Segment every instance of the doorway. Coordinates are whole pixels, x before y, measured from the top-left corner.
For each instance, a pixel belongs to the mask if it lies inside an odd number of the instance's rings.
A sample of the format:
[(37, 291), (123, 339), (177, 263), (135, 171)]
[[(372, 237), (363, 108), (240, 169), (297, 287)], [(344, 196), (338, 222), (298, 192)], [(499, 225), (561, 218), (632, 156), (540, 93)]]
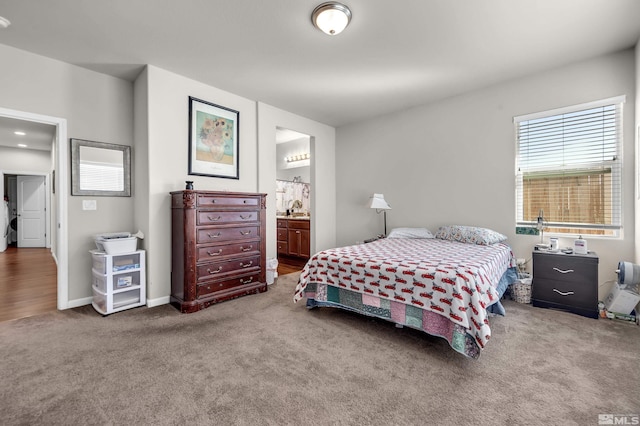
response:
[[(4, 108), (0, 108), (0, 117), (4, 120), (14, 120), (49, 125), (55, 128), (54, 137), (49, 146), (52, 158), (51, 165), (52, 170), (51, 174), (45, 174), (45, 186), (52, 189), (45, 191), (49, 196), (47, 210), (51, 216), (51, 230), (47, 234), (49, 239), (50, 251), (57, 265), (56, 282), (57, 309), (61, 310), (69, 308), (68, 289), (68, 239), (67, 230), (68, 176), (69, 172), (68, 157), (67, 124), (66, 119)], [(5, 194), (5, 174), (22, 175), (28, 175), (22, 170), (11, 170), (5, 165), (0, 167), (0, 192)], [(53, 174), (57, 171), (57, 180), (52, 179)]]
[(311, 227), (311, 136), (288, 129), (277, 127), (276, 132), (276, 201), (278, 274), (285, 274), (301, 270), (310, 257)]
[(47, 175), (41, 174), (10, 175), (5, 173), (5, 190), (8, 200), (8, 220), (9, 226), (6, 233), (7, 241), (7, 246), (14, 246), (18, 248), (37, 248), (51, 247), (49, 238), (51, 217), (49, 208), (50, 202), (47, 181)]

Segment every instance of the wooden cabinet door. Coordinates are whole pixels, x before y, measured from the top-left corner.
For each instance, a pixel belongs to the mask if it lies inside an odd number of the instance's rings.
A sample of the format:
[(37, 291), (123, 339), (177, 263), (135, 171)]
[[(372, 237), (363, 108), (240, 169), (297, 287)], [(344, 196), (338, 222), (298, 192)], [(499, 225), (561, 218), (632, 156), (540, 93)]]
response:
[(300, 256), (301, 250), (301, 236), (302, 230), (296, 229), (288, 229), (288, 245), (289, 255)]
[(310, 256), (310, 231), (308, 230), (301, 230), (300, 237), (300, 254), (302, 257), (309, 258)]

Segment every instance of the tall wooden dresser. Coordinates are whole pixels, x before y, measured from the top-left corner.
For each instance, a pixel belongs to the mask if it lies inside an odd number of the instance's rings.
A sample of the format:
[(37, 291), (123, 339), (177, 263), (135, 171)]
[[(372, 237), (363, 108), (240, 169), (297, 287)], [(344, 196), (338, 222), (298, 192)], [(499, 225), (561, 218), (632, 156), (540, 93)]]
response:
[(266, 210), (266, 194), (188, 190), (171, 192), (172, 224), (172, 249), (171, 304), (184, 313), (190, 313), (206, 308), (212, 304), (244, 295), (266, 291), (266, 230), (265, 226)]

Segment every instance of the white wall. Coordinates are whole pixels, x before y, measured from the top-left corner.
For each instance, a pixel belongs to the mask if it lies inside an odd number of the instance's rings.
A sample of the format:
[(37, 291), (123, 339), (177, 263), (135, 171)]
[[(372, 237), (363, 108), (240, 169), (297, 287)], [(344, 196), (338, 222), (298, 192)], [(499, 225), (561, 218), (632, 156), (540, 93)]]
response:
[(635, 263), (640, 264), (640, 38), (636, 44), (635, 53), (635, 92), (636, 100), (635, 119), (635, 159), (636, 163), (635, 168), (636, 177), (635, 182), (635, 186), (636, 190), (635, 194)]
[(16, 171), (27, 172), (50, 173), (52, 160), (52, 153), (47, 151), (28, 149), (10, 148), (0, 146), (0, 171)]
[(335, 195), (336, 181), (336, 137), (334, 128), (259, 102), (258, 107), (258, 129), (259, 177), (258, 190), (267, 194), (267, 258), (276, 258), (276, 205), (275, 201), (276, 181), (276, 127), (290, 129), (311, 136), (311, 223), (311, 249), (312, 253), (336, 246), (336, 199)]
[[(426, 226), (434, 232), (443, 224), (462, 224), (489, 227), (507, 235), (517, 257), (531, 258), (531, 249), (540, 237), (515, 235), (515, 142), (513, 117), (520, 115), (621, 95), (627, 96), (624, 112), (624, 139), (623, 192), (624, 238), (619, 240), (590, 238), (587, 245), (600, 256), (599, 281), (601, 285), (616, 278), (615, 271), (618, 261), (633, 257), (635, 232), (633, 196), (635, 92), (634, 51), (622, 52), (504, 83), (432, 104), (339, 128), (337, 132), (337, 232), (339, 245), (351, 244), (382, 232), (381, 217), (365, 207), (369, 196), (374, 192), (383, 193), (392, 210), (388, 211), (388, 227), (407, 226)], [(600, 287), (601, 298), (608, 293), (609, 285)], [(572, 239), (560, 239), (561, 246), (572, 245)]]
[[(170, 192), (184, 189), (186, 180), (194, 180), (194, 189), (202, 190), (257, 192), (256, 111), (255, 102), (153, 66), (147, 66), (147, 71), (140, 76), (143, 80), (136, 82), (136, 110), (144, 114), (136, 119), (136, 135), (144, 139), (146, 132), (147, 154), (145, 167), (147, 171), (146, 181), (138, 188), (146, 200), (145, 213), (136, 217), (138, 227), (147, 231), (144, 244), (147, 251), (147, 285), (150, 304), (166, 303), (170, 294), (171, 260), (171, 223)], [(239, 111), (239, 172), (240, 180), (188, 175), (188, 127), (189, 95), (197, 98)]]
[[(275, 132), (277, 125), (316, 136), (321, 167), (319, 173), (323, 180), (319, 190), (319, 197), (325, 207), (318, 211), (317, 225), (322, 227), (323, 235), (319, 242), (326, 247), (335, 243), (334, 154), (334, 128), (264, 105), (260, 104), (260, 119), (256, 102), (150, 65), (135, 81), (136, 145), (147, 144), (137, 149), (145, 157), (136, 159), (137, 171), (142, 174), (136, 182), (135, 190), (141, 198), (136, 201), (136, 226), (145, 232), (144, 246), (147, 251), (147, 287), (150, 306), (168, 302), (171, 289), (171, 223), (170, 192), (184, 189), (186, 180), (194, 180), (194, 189), (201, 190), (256, 192), (267, 192), (267, 257), (275, 257), (276, 238), (275, 203), (276, 160), (275, 155)], [(188, 96), (197, 98), (239, 111), (239, 160), (239, 180), (188, 175)]]
[[(0, 55), (2, 62), (0, 69), (0, 108), (9, 109), (67, 119), (68, 137), (126, 145), (131, 145), (133, 128), (133, 96), (132, 83), (0, 44)], [(133, 202), (130, 197), (70, 197), (67, 203), (69, 229), (60, 231), (68, 234), (69, 281), (68, 286), (68, 296), (71, 306), (78, 299), (82, 303), (91, 296), (91, 259), (87, 251), (95, 247), (92, 236), (98, 233), (130, 230), (133, 223)], [(82, 211), (82, 199), (97, 199), (98, 211)], [(57, 171), (66, 173), (70, 183), (70, 171)]]

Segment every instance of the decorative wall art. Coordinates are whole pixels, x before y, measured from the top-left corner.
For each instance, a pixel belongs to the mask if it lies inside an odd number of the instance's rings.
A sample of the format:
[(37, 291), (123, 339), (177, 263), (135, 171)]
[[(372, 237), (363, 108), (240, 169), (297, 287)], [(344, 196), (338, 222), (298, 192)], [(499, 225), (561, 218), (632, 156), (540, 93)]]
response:
[(210, 103), (193, 97), (189, 97), (189, 175), (195, 175), (235, 179), (239, 179), (239, 112), (228, 108)]

